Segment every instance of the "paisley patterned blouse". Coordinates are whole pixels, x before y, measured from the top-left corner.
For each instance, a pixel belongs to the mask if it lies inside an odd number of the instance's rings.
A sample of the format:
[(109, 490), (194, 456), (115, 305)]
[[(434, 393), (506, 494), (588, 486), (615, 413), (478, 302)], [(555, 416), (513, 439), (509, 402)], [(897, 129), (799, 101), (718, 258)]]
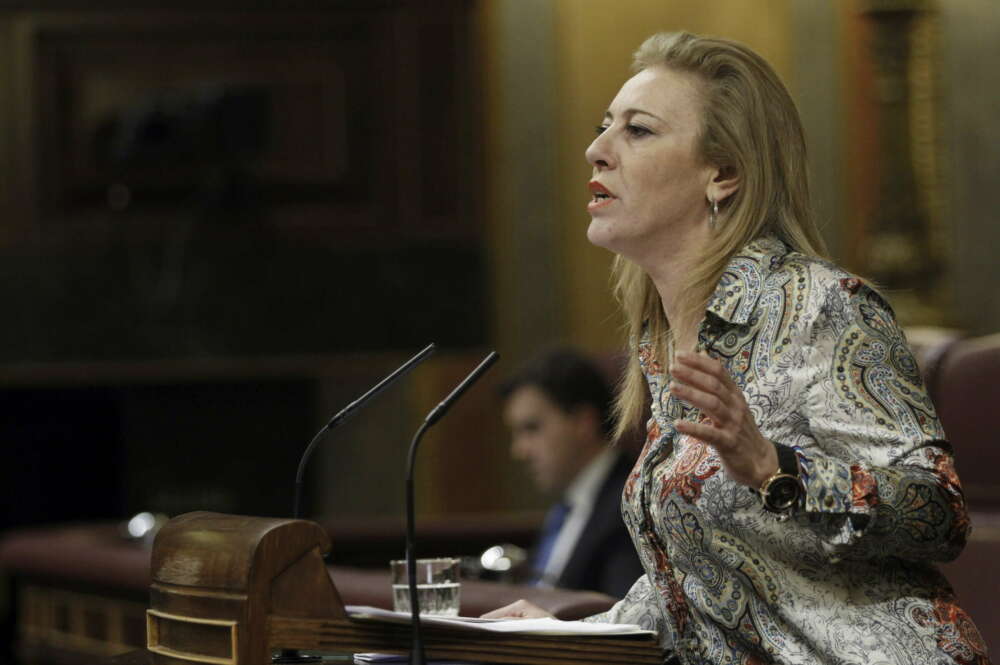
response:
[(653, 397), (646, 444), (623, 492), (623, 515), (647, 572), (614, 608), (589, 620), (637, 623), (658, 631), (664, 644), (683, 664), (840, 663), (883, 665), (988, 663), (985, 644), (968, 615), (957, 606), (952, 590), (932, 562), (954, 559), (964, 546), (969, 524), (950, 449), (905, 341), (886, 302), (863, 282), (822, 260), (795, 253), (775, 238), (760, 238), (733, 259), (719, 283), (700, 328), (698, 348), (723, 362), (742, 390), (764, 436), (796, 450), (806, 492), (788, 520), (765, 511), (755, 493), (728, 478), (714, 449), (674, 429), (676, 419), (699, 420), (700, 413), (669, 394), (670, 378), (644, 339), (638, 355)]

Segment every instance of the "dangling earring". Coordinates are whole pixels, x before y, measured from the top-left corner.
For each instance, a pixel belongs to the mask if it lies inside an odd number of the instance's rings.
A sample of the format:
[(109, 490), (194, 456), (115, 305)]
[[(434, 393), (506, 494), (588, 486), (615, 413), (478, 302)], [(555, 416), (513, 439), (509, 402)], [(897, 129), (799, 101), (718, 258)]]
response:
[(710, 199), (711, 205), (709, 220), (709, 225), (710, 229), (715, 230), (717, 221), (718, 213), (718, 203), (715, 198)]

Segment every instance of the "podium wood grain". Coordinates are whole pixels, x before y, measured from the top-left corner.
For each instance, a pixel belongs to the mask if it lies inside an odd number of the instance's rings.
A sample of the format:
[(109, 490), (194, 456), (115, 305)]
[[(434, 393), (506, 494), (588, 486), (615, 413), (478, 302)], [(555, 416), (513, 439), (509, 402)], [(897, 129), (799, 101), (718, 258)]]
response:
[[(302, 520), (276, 519), (199, 512), (179, 516), (168, 523), (159, 533), (153, 547), (147, 644), (155, 665), (270, 665), (271, 653), (282, 648), (334, 652), (368, 652), (408, 653), (412, 633), (408, 623), (348, 618), (344, 604), (324, 564), (323, 555), (331, 549), (328, 535), (317, 524)], [(424, 624), (424, 644), (428, 657), (530, 665), (556, 664), (655, 665), (663, 660), (657, 642), (652, 636), (602, 637), (523, 635), (468, 630)]]
[[(424, 645), (428, 658), (468, 660), (529, 665), (592, 663), (611, 665), (660, 665), (662, 658), (656, 640), (648, 636), (625, 637), (599, 637), (524, 635), (443, 628), (439, 626), (424, 624)], [(409, 625), (363, 620), (295, 620), (272, 616), (269, 629), (271, 643), (291, 645), (298, 649), (324, 651), (346, 650), (394, 653), (409, 653), (411, 634)]]

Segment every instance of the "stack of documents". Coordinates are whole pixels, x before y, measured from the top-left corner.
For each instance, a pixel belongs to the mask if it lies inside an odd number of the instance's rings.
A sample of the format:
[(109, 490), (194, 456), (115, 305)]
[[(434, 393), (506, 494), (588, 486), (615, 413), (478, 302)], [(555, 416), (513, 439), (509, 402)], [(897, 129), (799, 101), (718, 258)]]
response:
[[(486, 619), (467, 617), (450, 617), (421, 615), (421, 624), (488, 632), (542, 635), (608, 636), (655, 635), (654, 631), (643, 629), (633, 624), (620, 624), (594, 623), (579, 621), (564, 621), (552, 618), (524, 619), (509, 618), (501, 619)], [(410, 613), (396, 612), (368, 606), (347, 606), (346, 611), (351, 619), (385, 621), (397, 623), (408, 623), (412, 620)]]

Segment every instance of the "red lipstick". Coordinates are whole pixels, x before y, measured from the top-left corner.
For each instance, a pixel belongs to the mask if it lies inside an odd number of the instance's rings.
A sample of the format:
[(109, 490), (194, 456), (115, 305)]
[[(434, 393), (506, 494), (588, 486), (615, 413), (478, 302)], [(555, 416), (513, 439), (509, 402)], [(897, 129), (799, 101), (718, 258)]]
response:
[(593, 196), (587, 207), (588, 211), (592, 212), (596, 210), (607, 206), (617, 200), (617, 197), (601, 183), (595, 180), (588, 183), (588, 189), (592, 192)]
[(595, 180), (588, 183), (588, 187), (591, 192), (596, 195), (602, 194), (608, 197), (614, 198), (614, 195), (604, 185), (599, 182)]

